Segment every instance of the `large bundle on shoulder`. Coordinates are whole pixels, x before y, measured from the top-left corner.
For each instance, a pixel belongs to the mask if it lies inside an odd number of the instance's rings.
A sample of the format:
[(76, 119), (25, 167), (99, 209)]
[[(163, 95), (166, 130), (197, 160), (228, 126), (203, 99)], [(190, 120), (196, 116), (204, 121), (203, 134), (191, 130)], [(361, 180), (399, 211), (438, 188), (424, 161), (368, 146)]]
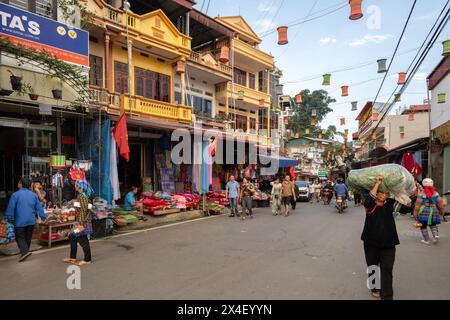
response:
[(348, 177), (348, 185), (352, 188), (359, 190), (371, 190), (375, 184), (377, 176), (382, 176), (383, 178), (380, 188), (380, 191), (389, 192), (392, 198), (393, 198), (403, 205), (409, 205), (410, 201), (410, 196), (415, 193), (416, 188), (414, 178), (403, 166), (395, 164), (386, 164), (367, 168), (350, 171)]

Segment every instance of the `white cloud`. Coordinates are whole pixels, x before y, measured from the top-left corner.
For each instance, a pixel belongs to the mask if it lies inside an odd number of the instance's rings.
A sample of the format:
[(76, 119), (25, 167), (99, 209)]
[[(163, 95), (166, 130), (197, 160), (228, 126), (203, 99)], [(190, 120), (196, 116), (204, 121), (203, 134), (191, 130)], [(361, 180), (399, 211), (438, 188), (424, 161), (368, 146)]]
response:
[(272, 6), (270, 3), (266, 2), (260, 2), (258, 5), (257, 10), (261, 12), (267, 12), (271, 11), (273, 7)]
[(256, 29), (258, 33), (263, 33), (269, 30), (274, 29), (276, 25), (274, 21), (268, 18), (260, 20), (259, 19), (256, 23)]
[(372, 35), (368, 34), (363, 37), (363, 38), (350, 42), (349, 45), (351, 47), (360, 47), (372, 42), (376, 43), (380, 43), (386, 40), (394, 37), (394, 36), (390, 34), (382, 35)]
[(414, 75), (413, 80), (416, 81), (422, 81), (426, 80), (428, 74), (425, 72), (418, 72)]
[(320, 44), (323, 45), (333, 44), (337, 43), (337, 39), (336, 38), (328, 37), (323, 37), (325, 38), (321, 38), (319, 41)]

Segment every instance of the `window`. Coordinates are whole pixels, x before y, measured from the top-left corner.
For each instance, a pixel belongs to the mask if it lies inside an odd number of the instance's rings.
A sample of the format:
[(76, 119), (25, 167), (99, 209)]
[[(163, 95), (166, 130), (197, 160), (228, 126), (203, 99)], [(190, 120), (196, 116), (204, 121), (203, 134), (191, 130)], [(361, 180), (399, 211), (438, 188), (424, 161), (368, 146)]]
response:
[(89, 84), (92, 85), (101, 87), (103, 85), (102, 76), (103, 73), (102, 58), (97, 56), (91, 55), (89, 57), (90, 62), (89, 79)]
[(52, 19), (57, 20), (57, 11), (56, 9), (57, 5), (57, 0), (0, 0), (0, 2), (8, 4), (17, 8), (31, 12)]
[(249, 73), (249, 86), (251, 89), (255, 89), (256, 88), (255, 85), (255, 74), (251, 73)]
[(242, 129), (245, 133), (247, 130), (247, 117), (245, 116), (240, 115), (236, 115), (236, 129)]
[(170, 77), (166, 75), (161, 74), (151, 71), (136, 67), (135, 68), (135, 95), (142, 96), (151, 99), (160, 101), (169, 102), (170, 100)]
[(204, 110), (203, 112), (210, 116), (212, 115), (212, 102), (213, 101), (204, 99), (203, 102), (203, 110)]
[(259, 80), (258, 90), (261, 92), (267, 92), (267, 70), (262, 70), (264, 71), (259, 72), (258, 80)]
[(198, 111), (199, 112), (203, 112), (202, 107), (203, 103), (203, 99), (202, 98), (197, 96), (193, 96), (193, 106), (194, 110)]
[(260, 110), (259, 111), (259, 125), (260, 129), (266, 130), (267, 128), (267, 109), (262, 109)]
[[(29, 1), (27, 0), (9, 0), (9, 4), (12, 6), (28, 11), (29, 9)], [(8, 1), (5, 2), (8, 3)]]
[(234, 81), (235, 83), (243, 86), (247, 86), (246, 76), (246, 72), (237, 68), (234, 68)]
[(53, 0), (36, 0), (36, 14), (50, 18), (53, 18), (54, 16), (53, 9)]
[(114, 68), (115, 91), (115, 92), (120, 93), (127, 93), (128, 91), (128, 66), (127, 64), (115, 61)]
[(256, 119), (254, 118), (250, 118), (250, 130), (255, 130), (256, 132)]

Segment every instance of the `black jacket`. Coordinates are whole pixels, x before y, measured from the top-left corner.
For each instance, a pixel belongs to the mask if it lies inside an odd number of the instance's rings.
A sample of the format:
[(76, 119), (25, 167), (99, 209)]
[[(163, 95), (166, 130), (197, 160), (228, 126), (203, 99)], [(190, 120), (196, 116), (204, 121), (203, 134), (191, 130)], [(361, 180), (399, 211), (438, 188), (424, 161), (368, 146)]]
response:
[(376, 205), (376, 202), (372, 194), (365, 198), (364, 205), (366, 209), (366, 218), (363, 231), (361, 237), (362, 240), (369, 245), (381, 248), (389, 248), (394, 246), (400, 244), (393, 215), (395, 200), (391, 199), (386, 200), (385, 204), (373, 210)]

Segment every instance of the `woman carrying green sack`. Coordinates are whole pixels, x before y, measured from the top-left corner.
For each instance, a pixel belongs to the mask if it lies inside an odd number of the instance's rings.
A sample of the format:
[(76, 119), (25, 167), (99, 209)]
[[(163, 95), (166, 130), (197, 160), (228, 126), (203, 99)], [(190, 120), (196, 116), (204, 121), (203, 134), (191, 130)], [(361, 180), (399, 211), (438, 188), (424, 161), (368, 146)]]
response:
[(282, 185), (280, 182), (279, 178), (276, 178), (274, 182), (273, 182), (271, 194), (272, 202), (272, 211), (273, 215), (276, 215), (281, 214), (281, 201)]
[(440, 224), (441, 215), (443, 218), (444, 212), (443, 198), (435, 191), (433, 179), (427, 178), (423, 180), (422, 184), (424, 188), (419, 194), (416, 201), (414, 211), (414, 216), (419, 223), (419, 224), (423, 238), (421, 242), (427, 245), (431, 243), (427, 227), (430, 227), (433, 238), (433, 243), (437, 243), (439, 238), (438, 229), (438, 224)]

